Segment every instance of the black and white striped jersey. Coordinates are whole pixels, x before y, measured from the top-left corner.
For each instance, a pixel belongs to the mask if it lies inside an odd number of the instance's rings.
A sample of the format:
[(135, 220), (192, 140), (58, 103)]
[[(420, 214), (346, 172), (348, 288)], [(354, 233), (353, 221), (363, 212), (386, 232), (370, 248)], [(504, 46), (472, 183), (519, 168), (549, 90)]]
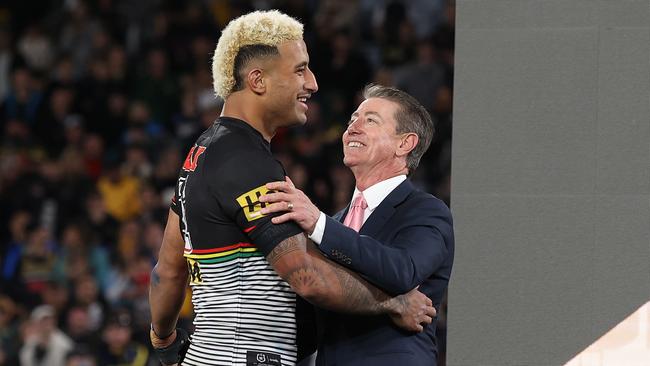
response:
[(260, 213), (263, 204), (257, 199), (267, 192), (265, 182), (284, 180), (285, 172), (282, 166), (271, 154), (269, 144), (259, 133), (244, 121), (221, 117), (200, 136), (186, 157), (176, 188), (172, 208), (179, 216), (181, 229), (185, 244), (185, 255), (190, 275), (193, 305), (196, 314), (194, 322), (195, 330), (183, 365), (292, 365), (296, 363), (296, 295), (266, 261), (265, 257), (280, 241), (302, 232), (294, 223), (273, 225), (269, 217)]

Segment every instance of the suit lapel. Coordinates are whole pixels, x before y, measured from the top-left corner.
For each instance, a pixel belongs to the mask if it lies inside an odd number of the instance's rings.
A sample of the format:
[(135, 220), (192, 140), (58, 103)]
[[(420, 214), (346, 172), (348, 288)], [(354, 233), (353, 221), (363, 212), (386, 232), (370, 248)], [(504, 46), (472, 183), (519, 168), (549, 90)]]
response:
[(350, 204), (348, 204), (348, 206), (344, 209), (335, 214), (332, 218), (342, 223), (343, 223), (344, 220), (350, 207)]
[(369, 217), (361, 228), (359, 234), (366, 235), (373, 237), (376, 236), (393, 214), (396, 206), (403, 202), (414, 189), (411, 181), (407, 179), (394, 189), (377, 207)]

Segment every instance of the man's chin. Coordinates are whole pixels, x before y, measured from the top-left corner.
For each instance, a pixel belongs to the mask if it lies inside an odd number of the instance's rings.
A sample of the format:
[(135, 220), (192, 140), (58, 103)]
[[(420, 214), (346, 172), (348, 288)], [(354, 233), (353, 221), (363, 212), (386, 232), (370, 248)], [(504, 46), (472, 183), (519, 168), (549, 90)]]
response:
[(294, 117), (289, 125), (291, 126), (304, 125), (307, 123), (307, 117), (305, 114), (301, 114), (299, 113)]
[(288, 121), (281, 126), (285, 127), (292, 127), (305, 125), (307, 121), (307, 120), (306, 116), (305, 118), (295, 118), (290, 120), (286, 120)]
[(352, 159), (344, 156), (343, 161), (343, 163), (346, 167), (351, 168), (355, 166), (356, 164), (356, 162)]

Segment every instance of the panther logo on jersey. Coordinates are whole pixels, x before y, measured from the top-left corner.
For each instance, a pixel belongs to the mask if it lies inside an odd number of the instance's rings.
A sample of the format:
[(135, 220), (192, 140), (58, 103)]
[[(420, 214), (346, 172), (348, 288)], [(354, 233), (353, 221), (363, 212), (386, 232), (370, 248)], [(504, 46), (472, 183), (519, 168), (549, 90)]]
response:
[(190, 280), (192, 283), (201, 284), (203, 281), (199, 264), (198, 262), (192, 259), (188, 258), (186, 258), (187, 262), (188, 270), (190, 276)]

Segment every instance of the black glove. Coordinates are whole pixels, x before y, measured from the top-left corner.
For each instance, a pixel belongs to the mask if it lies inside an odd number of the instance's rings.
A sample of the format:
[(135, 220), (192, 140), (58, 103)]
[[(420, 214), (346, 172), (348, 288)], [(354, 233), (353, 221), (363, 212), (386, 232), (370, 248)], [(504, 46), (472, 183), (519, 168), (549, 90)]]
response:
[(165, 365), (180, 364), (184, 358), (185, 354), (190, 346), (189, 335), (184, 329), (180, 328), (176, 328), (176, 337), (173, 343), (168, 346), (164, 348), (154, 348), (157, 355), (162, 364)]

